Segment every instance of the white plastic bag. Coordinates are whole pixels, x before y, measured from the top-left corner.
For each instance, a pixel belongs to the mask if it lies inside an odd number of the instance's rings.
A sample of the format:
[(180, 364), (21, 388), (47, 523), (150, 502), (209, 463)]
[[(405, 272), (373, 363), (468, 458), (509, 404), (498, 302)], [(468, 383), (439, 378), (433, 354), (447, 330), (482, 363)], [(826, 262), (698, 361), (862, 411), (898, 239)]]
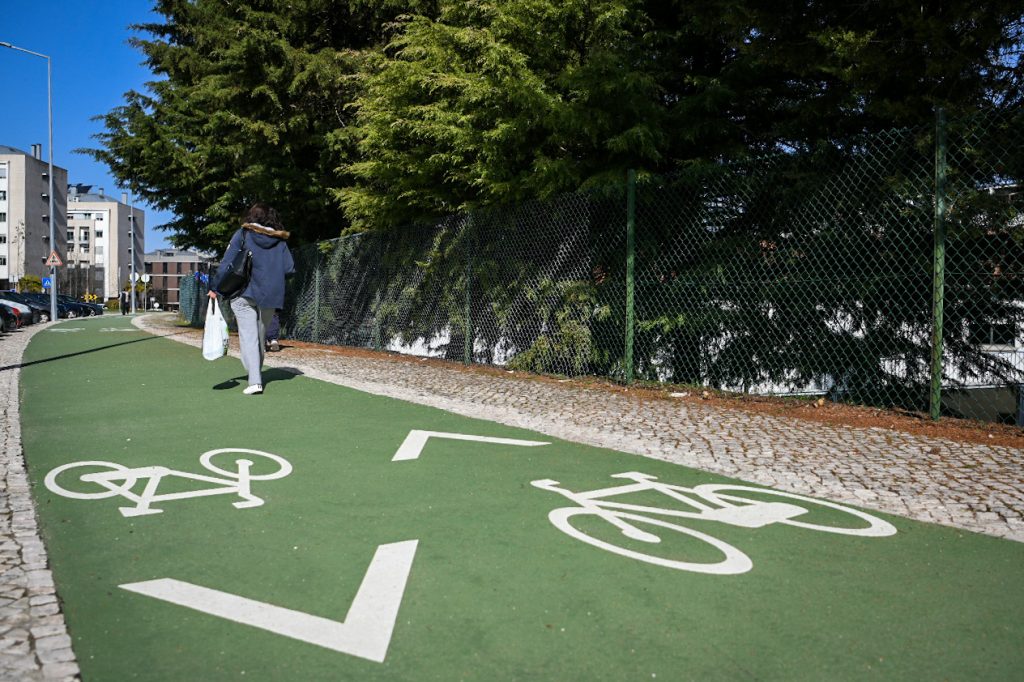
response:
[(226, 321), (221, 313), (216, 299), (211, 298), (209, 301), (204, 330), (203, 343), (203, 357), (208, 360), (216, 360), (227, 354), (229, 333)]

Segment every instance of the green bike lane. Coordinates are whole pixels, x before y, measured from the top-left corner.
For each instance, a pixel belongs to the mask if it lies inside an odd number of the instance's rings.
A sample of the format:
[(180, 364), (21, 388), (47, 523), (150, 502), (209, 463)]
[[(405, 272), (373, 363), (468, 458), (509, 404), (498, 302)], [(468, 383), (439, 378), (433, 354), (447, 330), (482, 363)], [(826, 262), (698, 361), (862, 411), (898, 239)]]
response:
[[(136, 330), (125, 318), (67, 321), (37, 333), (26, 350), (21, 378), (23, 448), (54, 576), (84, 680), (165, 680), (822, 679), (1017, 679), (1024, 663), (1024, 545), (875, 513), (867, 519), (787, 497), (713, 486), (741, 481), (360, 392), (270, 369), (264, 396), (243, 396), (241, 364), (233, 358), (204, 362), (198, 349)], [(644, 483), (676, 486), (621, 495), (610, 500), (649, 508), (616, 517), (557, 511), (581, 506), (553, 488), (581, 492)], [(708, 507), (699, 519), (667, 516), (657, 509), (702, 511), (683, 499)], [(817, 526), (865, 531), (878, 518), (874, 536), (820, 531)], [(499, 441), (427, 437), (422, 431)]]

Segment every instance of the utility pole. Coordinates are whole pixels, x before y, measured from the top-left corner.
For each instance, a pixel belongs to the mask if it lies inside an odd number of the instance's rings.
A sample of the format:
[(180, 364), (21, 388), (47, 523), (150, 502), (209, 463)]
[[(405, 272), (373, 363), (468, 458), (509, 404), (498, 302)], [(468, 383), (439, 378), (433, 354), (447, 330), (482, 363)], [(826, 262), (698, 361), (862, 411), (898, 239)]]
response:
[(135, 289), (138, 276), (136, 272), (135, 261), (136, 257), (135, 236), (135, 223), (133, 203), (129, 192), (129, 217), (130, 229), (129, 233), (130, 237), (130, 264), (131, 272), (130, 276), (131, 284), (131, 313), (136, 314), (136, 293)]

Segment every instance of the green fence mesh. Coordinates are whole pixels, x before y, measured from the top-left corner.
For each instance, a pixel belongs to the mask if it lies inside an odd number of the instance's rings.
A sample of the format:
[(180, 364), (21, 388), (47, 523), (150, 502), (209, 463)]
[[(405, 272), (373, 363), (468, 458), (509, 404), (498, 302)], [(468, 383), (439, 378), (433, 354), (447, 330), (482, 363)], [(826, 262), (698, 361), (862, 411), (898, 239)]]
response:
[[(834, 400), (1023, 424), (1024, 346), (1021, 325), (1024, 302), (1024, 124), (1019, 112), (898, 130), (747, 159), (696, 164), (669, 177), (640, 176), (635, 185), (635, 213), (630, 221), (627, 182), (606, 191), (451, 217), (440, 222), (342, 238), (299, 249), (282, 322), (283, 337), (326, 344), (357, 346), (571, 376), (590, 374), (773, 395), (824, 395)], [(192, 294), (182, 285), (182, 315), (193, 316), (206, 288)], [(635, 268), (631, 277), (627, 265), (628, 224), (635, 224)], [(626, 309), (630, 285), (634, 304)]]
[(296, 254), (297, 274), (293, 279), (282, 331), (287, 337), (323, 343), (361, 346), (564, 374), (614, 374), (621, 363), (622, 329), (621, 270), (614, 261), (622, 256), (621, 198), (575, 195), (548, 202), (535, 202), (506, 210), (450, 218), (432, 226), (413, 226), (385, 234), (363, 234), (306, 248)]

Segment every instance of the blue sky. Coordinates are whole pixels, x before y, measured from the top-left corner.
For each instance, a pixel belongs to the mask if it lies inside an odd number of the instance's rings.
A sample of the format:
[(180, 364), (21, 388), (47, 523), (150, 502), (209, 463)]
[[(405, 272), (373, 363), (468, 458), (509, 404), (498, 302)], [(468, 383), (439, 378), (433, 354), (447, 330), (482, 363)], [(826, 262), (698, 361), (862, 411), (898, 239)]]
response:
[[(73, 153), (75, 148), (99, 146), (91, 136), (102, 130), (102, 124), (92, 118), (106, 113), (123, 102), (123, 94), (131, 89), (140, 90), (154, 77), (142, 63), (142, 54), (127, 44), (128, 38), (142, 35), (129, 29), (130, 25), (140, 23), (160, 23), (160, 17), (150, 12), (152, 4), (146, 0), (102, 0), (95, 2), (72, 2), (68, 0), (6, 0), (0, 15), (0, 41), (50, 56), (52, 63), (54, 123), (54, 164), (68, 169), (70, 183), (84, 183), (103, 188), (106, 194), (118, 196), (122, 190), (110, 175), (107, 167), (85, 155)], [(0, 47), (0, 88), (3, 104), (0, 108), (0, 143), (28, 151), (33, 143), (43, 143), (43, 159), (47, 156), (47, 99), (46, 60)], [(173, 215), (139, 204), (146, 212), (146, 251), (166, 246), (168, 233), (153, 228), (171, 219)]]

